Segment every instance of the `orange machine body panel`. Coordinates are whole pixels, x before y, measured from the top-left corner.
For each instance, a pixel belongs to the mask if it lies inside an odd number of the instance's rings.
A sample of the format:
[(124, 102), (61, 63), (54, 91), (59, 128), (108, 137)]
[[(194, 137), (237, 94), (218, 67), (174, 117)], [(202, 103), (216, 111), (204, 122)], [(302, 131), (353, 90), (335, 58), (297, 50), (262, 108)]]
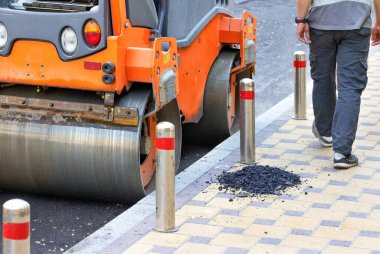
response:
[[(107, 38), (107, 48), (96, 53), (76, 60), (64, 61), (60, 58), (54, 45), (50, 42), (25, 40), (20, 40), (15, 42), (10, 55), (5, 57), (0, 56), (0, 83), (31, 85), (115, 93), (120, 94), (124, 89), (128, 90), (134, 83), (151, 83), (153, 87), (154, 97), (156, 101), (156, 110), (162, 107), (159, 103), (159, 90), (161, 74), (167, 69), (172, 68), (176, 75), (176, 93), (180, 108), (187, 122), (198, 122), (203, 114), (203, 97), (208, 74), (216, 58), (224, 46), (240, 49), (241, 63), (233, 72), (238, 72), (253, 67), (253, 63), (247, 66), (244, 62), (244, 47), (247, 36), (256, 40), (255, 32), (256, 24), (253, 16), (245, 12), (242, 19), (232, 18), (225, 14), (217, 14), (203, 29), (189, 46), (177, 49), (177, 44), (175, 38), (160, 38), (152, 41), (150, 29), (133, 27), (126, 17), (125, 1), (111, 0), (112, 24), (114, 35)], [(114, 74), (115, 78), (114, 83), (107, 85), (101, 80), (104, 73), (101, 69), (91, 69), (85, 68), (86, 63), (90, 63), (100, 66), (107, 62), (112, 62), (115, 66)], [(169, 42), (170, 48), (168, 52), (162, 52), (162, 42)], [(246, 22), (251, 16), (254, 22)]]

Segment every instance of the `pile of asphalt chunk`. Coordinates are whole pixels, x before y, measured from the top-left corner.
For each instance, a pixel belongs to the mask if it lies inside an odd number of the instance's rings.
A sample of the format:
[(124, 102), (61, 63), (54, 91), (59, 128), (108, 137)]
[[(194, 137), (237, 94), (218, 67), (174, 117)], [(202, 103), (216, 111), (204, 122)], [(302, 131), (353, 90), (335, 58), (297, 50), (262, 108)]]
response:
[(221, 185), (219, 188), (220, 191), (225, 190), (234, 194), (239, 197), (262, 195), (282, 195), (286, 189), (301, 184), (300, 176), (276, 167), (255, 165), (253, 166), (246, 166), (241, 170), (233, 172), (224, 172), (222, 175), (218, 176), (218, 180)]

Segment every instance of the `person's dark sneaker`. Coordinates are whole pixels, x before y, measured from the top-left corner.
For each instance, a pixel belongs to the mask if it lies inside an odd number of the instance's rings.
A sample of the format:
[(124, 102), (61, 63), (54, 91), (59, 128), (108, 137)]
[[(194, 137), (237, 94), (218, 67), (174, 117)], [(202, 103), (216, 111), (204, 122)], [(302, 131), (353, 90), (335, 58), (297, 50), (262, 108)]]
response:
[(344, 155), (339, 153), (335, 153), (334, 156), (334, 168), (337, 169), (347, 169), (358, 165), (358, 158), (354, 155), (350, 154), (352, 155), (344, 156)]
[(332, 147), (333, 143), (332, 137), (327, 137), (320, 135), (317, 129), (316, 128), (315, 122), (314, 120), (312, 127), (312, 131), (315, 136), (323, 147)]

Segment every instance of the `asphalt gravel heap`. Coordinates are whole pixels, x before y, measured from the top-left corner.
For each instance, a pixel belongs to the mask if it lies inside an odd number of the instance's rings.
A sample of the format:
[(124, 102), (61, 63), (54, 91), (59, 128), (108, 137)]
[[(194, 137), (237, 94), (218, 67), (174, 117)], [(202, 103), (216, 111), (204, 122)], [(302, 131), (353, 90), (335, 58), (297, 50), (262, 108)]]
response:
[(220, 191), (224, 190), (232, 193), (239, 197), (262, 195), (279, 195), (284, 194), (285, 190), (291, 187), (301, 184), (300, 176), (276, 167), (256, 165), (252, 166), (247, 166), (238, 171), (232, 172), (226, 172), (219, 176), (218, 175), (218, 180), (221, 185), (219, 188)]

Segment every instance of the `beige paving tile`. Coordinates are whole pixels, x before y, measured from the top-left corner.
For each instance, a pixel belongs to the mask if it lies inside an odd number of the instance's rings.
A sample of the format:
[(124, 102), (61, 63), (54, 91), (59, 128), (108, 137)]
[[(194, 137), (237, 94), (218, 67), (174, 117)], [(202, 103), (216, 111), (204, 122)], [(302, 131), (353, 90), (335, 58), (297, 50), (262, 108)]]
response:
[(323, 250), (327, 245), (329, 241), (330, 240), (314, 237), (310, 237), (298, 235), (290, 235), (282, 241), (282, 245), (286, 246), (311, 249), (319, 250)]
[(214, 217), (220, 210), (221, 209), (206, 207), (194, 206), (188, 205), (186, 205), (184, 206), (176, 212), (177, 215), (191, 217), (207, 218), (210, 219)]
[(269, 145), (275, 145), (279, 143), (280, 143), (281, 139), (267, 139), (263, 141), (262, 144)]
[(248, 217), (244, 217), (225, 215), (217, 215), (208, 223), (211, 225), (221, 226), (228, 227), (247, 228), (250, 226), (255, 219), (256, 218)]
[(344, 228), (348, 228), (361, 230), (366, 231), (379, 231), (380, 227), (380, 220), (367, 219), (361, 218), (349, 217), (342, 223), (341, 227)]
[(367, 213), (372, 210), (373, 204), (355, 202), (353, 201), (338, 200), (331, 206), (330, 210), (335, 210), (346, 211)]
[[(370, 219), (376, 220), (380, 220), (380, 210), (373, 210), (368, 217)], [(379, 230), (377, 231), (380, 231), (380, 227)]]
[(286, 143), (280, 142), (282, 143), (275, 144), (277, 145), (273, 148), (282, 149), (284, 150), (285, 153), (285, 151), (290, 149), (293, 150), (300, 150), (300, 151), (304, 150), (307, 146), (307, 144), (301, 143), (303, 144), (296, 143), (288, 144), (290, 143)]
[(320, 238), (324, 238), (332, 240), (351, 241), (353, 241), (359, 233), (359, 230), (353, 229), (344, 228), (332, 227), (324, 226), (320, 226), (314, 231), (313, 236)]
[(304, 214), (304, 217), (315, 218), (319, 219), (320, 221), (325, 220), (342, 221), (347, 215), (347, 211), (336, 211), (332, 212), (332, 211), (328, 209), (312, 208)]
[(223, 209), (237, 210), (241, 210), (247, 206), (251, 201), (247, 198), (243, 199), (236, 199), (232, 202), (231, 202), (226, 198), (216, 197), (209, 202), (208, 202), (206, 206), (209, 207), (211, 207)]
[(265, 148), (259, 147), (257, 148), (256, 149), (256, 153), (260, 154), (269, 155), (267, 154), (276, 155), (280, 155), (284, 153), (286, 151), (283, 149), (269, 148)]
[(378, 195), (373, 195), (364, 193), (359, 197), (358, 201), (361, 203), (365, 203), (374, 204), (372, 205), (380, 204), (380, 196)]
[(291, 228), (289, 227), (272, 226), (266, 225), (252, 224), (248, 229), (244, 231), (244, 234), (249, 235), (251, 235), (259, 237), (267, 237), (283, 239), (286, 236), (291, 232)]
[(302, 196), (307, 196), (304, 198), (308, 200), (304, 200), (301, 201), (297, 200), (282, 200), (278, 199), (273, 202), (270, 207), (275, 209), (288, 210), (300, 211), (303, 212), (307, 210), (311, 207), (312, 203), (307, 198), (308, 195), (299, 195)]
[(315, 159), (310, 162), (310, 165), (315, 166), (321, 169), (323, 168), (332, 167), (332, 160), (325, 160)]
[(186, 221), (190, 219), (190, 217), (186, 216), (181, 216), (176, 214), (175, 217), (175, 221), (176, 227), (178, 227), (185, 223)]
[(323, 252), (323, 254), (341, 254), (339, 253), (346, 254), (370, 254), (370, 251), (368, 250), (361, 249), (349, 247), (348, 248), (344, 247), (332, 246), (328, 246)]
[(163, 246), (170, 247), (177, 247), (183, 244), (189, 237), (184, 235), (160, 233), (152, 231), (151, 232), (144, 236), (139, 242), (139, 243), (146, 244)]
[(282, 215), (283, 211), (278, 209), (266, 208), (250, 206), (241, 212), (241, 216), (245, 217), (262, 218), (275, 220), (279, 218)]
[(371, 250), (380, 250), (380, 242), (379, 238), (360, 237), (359, 237), (353, 242), (352, 246), (356, 248), (359, 248)]
[(137, 243), (135, 244), (122, 253), (123, 254), (145, 254), (149, 252), (149, 251), (153, 249), (154, 245), (145, 244), (141, 244)]
[(218, 193), (216, 192), (202, 192), (200, 193), (193, 198), (193, 200), (198, 201), (208, 202), (209, 201), (213, 199)]
[(192, 236), (209, 237), (213, 237), (217, 235), (217, 234), (224, 228), (219, 226), (205, 225), (190, 223), (184, 223), (179, 229), (177, 233), (179, 234)]
[(287, 160), (294, 160), (306, 162), (310, 162), (314, 157), (314, 155), (298, 154), (288, 153), (284, 153), (280, 158), (280, 159)]
[(297, 200), (302, 201), (318, 203), (323, 203), (330, 204), (334, 203), (337, 199), (337, 196), (322, 192), (321, 193), (317, 193), (309, 192), (308, 195), (300, 195), (298, 198), (297, 196)]
[(222, 246), (215, 246), (203, 244), (191, 243), (186, 243), (175, 251), (174, 253), (177, 254), (196, 254), (200, 253), (211, 254), (219, 254), (223, 253), (225, 248)]
[(320, 220), (315, 218), (298, 217), (292, 216), (283, 216), (279, 218), (275, 224), (276, 226), (280, 226), (294, 228), (309, 230), (313, 230), (320, 224)]
[(257, 238), (250, 235), (243, 235), (233, 234), (221, 233), (215, 237), (211, 242), (212, 245), (219, 245), (228, 247), (243, 248), (251, 248), (258, 239)]

